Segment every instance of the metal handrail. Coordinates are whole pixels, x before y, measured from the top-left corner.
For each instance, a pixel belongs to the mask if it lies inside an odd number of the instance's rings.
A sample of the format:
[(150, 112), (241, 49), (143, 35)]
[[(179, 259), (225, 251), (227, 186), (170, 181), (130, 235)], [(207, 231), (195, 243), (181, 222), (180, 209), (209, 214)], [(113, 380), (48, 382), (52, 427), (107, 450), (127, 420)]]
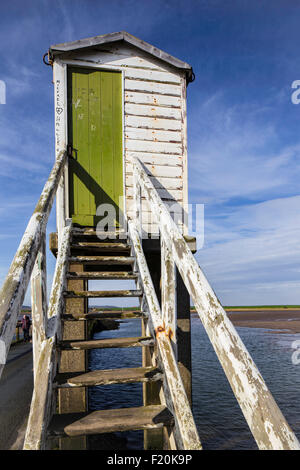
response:
[(0, 292), (0, 378), (2, 373), (13, 337), (18, 317), (36, 260), (41, 244), (45, 236), (47, 223), (54, 199), (63, 171), (67, 156), (66, 152), (62, 151), (58, 156), (32, 215), (22, 238)]
[(300, 450), (299, 441), (285, 419), (246, 348), (199, 266), (178, 228), (173, 220), (146, 172), (146, 168), (139, 159), (134, 159), (134, 178), (136, 205), (135, 221), (140, 227), (139, 231), (142, 232), (141, 221), (141, 194), (145, 197), (158, 224), (162, 243), (166, 246), (169, 258), (175, 263), (189, 293), (194, 303), (195, 307), (229, 382), (259, 449), (277, 449)]

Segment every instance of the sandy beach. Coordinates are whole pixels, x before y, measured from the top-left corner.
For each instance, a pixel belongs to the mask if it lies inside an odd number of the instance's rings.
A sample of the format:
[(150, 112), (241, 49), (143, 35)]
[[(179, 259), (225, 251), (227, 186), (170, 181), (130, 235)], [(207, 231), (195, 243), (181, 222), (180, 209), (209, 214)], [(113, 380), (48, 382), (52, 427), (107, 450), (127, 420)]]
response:
[(287, 333), (300, 333), (300, 309), (295, 309), (269, 310), (243, 310), (227, 311), (229, 317), (235, 326), (243, 327), (262, 328), (274, 330), (279, 330), (276, 332)]

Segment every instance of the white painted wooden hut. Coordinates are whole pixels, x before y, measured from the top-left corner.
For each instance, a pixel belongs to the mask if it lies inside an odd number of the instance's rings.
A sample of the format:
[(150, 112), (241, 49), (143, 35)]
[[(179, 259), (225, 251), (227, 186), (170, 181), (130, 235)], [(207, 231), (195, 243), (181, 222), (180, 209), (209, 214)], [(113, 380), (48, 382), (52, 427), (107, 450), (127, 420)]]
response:
[[(181, 213), (183, 207), (187, 207), (188, 198), (186, 105), (186, 86), (194, 78), (192, 66), (123, 31), (51, 46), (48, 59), (54, 65), (56, 155), (69, 144), (73, 147), (73, 158), (65, 175), (65, 189), (60, 192), (61, 205), (65, 204), (65, 216), (73, 218), (73, 223), (85, 226), (95, 226), (97, 205), (111, 201), (128, 216), (132, 213), (133, 183), (133, 158), (137, 157), (146, 165), (163, 201), (169, 206), (177, 204), (175, 212)], [(144, 201), (143, 214), (143, 224), (147, 233), (154, 230)], [(186, 220), (183, 232), (187, 233)]]

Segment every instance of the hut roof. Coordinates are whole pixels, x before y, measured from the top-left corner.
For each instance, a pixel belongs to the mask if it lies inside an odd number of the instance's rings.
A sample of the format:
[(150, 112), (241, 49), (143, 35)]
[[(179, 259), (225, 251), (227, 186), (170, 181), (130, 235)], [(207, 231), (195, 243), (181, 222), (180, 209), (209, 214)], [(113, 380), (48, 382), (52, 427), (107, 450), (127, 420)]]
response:
[(60, 44), (52, 45), (49, 50), (49, 54), (50, 58), (63, 57), (71, 52), (82, 50), (97, 49), (101, 50), (102, 46), (118, 42), (125, 42), (143, 51), (180, 70), (185, 72), (187, 77), (188, 82), (192, 81), (194, 76), (192, 68), (190, 65), (142, 40), (132, 35), (125, 31), (119, 31), (121, 32), (116, 32), (73, 41)]

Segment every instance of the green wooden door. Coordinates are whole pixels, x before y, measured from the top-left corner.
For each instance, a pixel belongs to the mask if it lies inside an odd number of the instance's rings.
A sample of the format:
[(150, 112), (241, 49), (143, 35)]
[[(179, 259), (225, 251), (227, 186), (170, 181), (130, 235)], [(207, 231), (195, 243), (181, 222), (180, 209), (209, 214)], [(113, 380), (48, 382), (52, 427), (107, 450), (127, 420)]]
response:
[(122, 210), (123, 182), (122, 135), (122, 85), (120, 72), (101, 71), (93, 69), (75, 68), (68, 68), (68, 137), (69, 143), (73, 148), (72, 157), (69, 162), (69, 208), (73, 223), (85, 226), (95, 226), (101, 217), (96, 216), (97, 207), (102, 204), (112, 204), (116, 211), (116, 226), (120, 218), (120, 214)]

